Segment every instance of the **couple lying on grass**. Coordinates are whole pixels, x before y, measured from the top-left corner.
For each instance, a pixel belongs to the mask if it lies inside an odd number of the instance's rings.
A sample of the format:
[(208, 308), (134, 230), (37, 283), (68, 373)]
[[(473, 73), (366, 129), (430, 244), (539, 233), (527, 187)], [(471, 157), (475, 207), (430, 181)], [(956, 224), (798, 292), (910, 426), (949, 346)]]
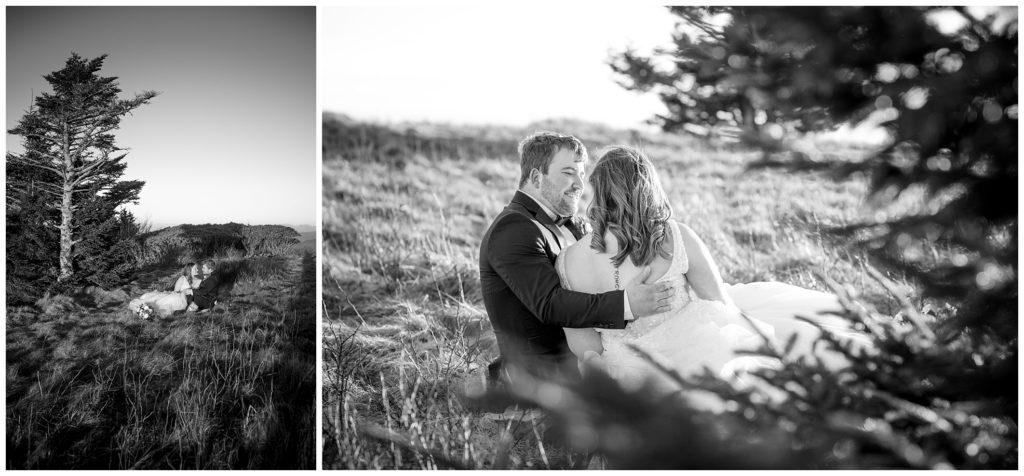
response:
[(213, 260), (204, 260), (201, 267), (195, 263), (189, 263), (183, 269), (182, 274), (175, 283), (173, 291), (153, 291), (145, 294), (129, 303), (129, 309), (143, 318), (147, 318), (153, 314), (165, 317), (182, 310), (189, 312), (206, 312), (217, 303), (217, 298), (222, 279)]

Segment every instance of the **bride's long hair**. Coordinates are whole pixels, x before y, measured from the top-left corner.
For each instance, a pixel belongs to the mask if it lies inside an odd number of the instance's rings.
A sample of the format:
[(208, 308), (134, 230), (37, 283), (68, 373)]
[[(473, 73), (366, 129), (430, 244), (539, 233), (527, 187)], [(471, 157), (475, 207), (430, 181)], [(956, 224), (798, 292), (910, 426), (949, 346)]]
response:
[(614, 265), (618, 268), (628, 255), (636, 266), (644, 266), (651, 263), (658, 254), (666, 259), (671, 258), (671, 252), (663, 246), (667, 236), (668, 221), (672, 215), (672, 211), (653, 165), (643, 152), (635, 148), (623, 146), (615, 146), (606, 150), (594, 166), (589, 180), (593, 188), (594, 197), (588, 209), (588, 216), (593, 227), (591, 248), (600, 253), (606, 251), (605, 232), (609, 230), (618, 243), (618, 251), (611, 259)]
[[(194, 279), (191, 272), (193, 267), (198, 265), (192, 261), (184, 266), (182, 273), (183, 276), (185, 276), (190, 286), (194, 284)], [(201, 274), (201, 269), (200, 272)]]

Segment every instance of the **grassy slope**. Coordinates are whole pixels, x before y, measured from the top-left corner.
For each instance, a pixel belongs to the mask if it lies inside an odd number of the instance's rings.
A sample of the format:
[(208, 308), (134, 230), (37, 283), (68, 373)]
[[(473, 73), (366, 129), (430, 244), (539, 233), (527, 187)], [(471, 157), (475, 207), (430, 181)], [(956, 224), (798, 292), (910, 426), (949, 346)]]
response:
[[(128, 312), (116, 292), (88, 307), (68, 303), (42, 315), (32, 307), (7, 309), (7, 469), (118, 468), (154, 469), (315, 468), (313, 437), (315, 373), (315, 258), (291, 255), (225, 263), (238, 274), (228, 298), (209, 314), (179, 314), (163, 319), (142, 320)], [(163, 269), (144, 274), (125, 291), (131, 296), (170, 285), (177, 271)]]
[[(533, 425), (491, 421), (461, 406), (457, 398), (464, 379), (479, 372), (497, 353), (479, 293), (477, 258), (479, 241), (490, 221), (511, 198), (520, 172), (512, 149), (505, 158), (404, 156), (378, 161), (346, 151), (325, 151), (324, 178), (325, 422), (325, 468), (427, 468), (446, 463), (414, 454), (366, 434), (384, 435), (454, 456), (462, 465), (478, 467), (564, 467), (575, 464), (534, 436)], [(793, 177), (777, 171), (744, 171), (746, 164), (758, 158), (757, 153), (708, 146), (681, 138), (658, 137), (643, 144), (659, 170), (677, 219), (692, 226), (711, 248), (726, 282), (776, 280), (816, 289), (826, 289), (816, 271), (857, 289), (885, 309), (889, 304), (881, 288), (865, 279), (860, 259), (829, 243), (820, 233), (822, 226), (844, 223), (861, 217), (864, 182), (837, 184), (821, 177)], [(600, 144), (619, 140), (582, 136), (596, 160)], [(512, 448), (495, 442), (508, 437)]]

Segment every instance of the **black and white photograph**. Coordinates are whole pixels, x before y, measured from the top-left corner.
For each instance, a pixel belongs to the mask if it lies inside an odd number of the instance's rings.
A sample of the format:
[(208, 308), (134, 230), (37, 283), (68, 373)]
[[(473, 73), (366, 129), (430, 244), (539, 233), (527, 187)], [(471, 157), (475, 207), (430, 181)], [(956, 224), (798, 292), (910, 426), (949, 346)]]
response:
[(1017, 7), (945, 6), (683, 6), (501, 3), (473, 5), (320, 6), (320, 80), (322, 115), (322, 469), (466, 469), (935, 470), (1018, 469), (1018, 38)]
[(140, 470), (316, 469), (317, 245), (317, 197), (316, 7), (6, 7), (6, 470)]

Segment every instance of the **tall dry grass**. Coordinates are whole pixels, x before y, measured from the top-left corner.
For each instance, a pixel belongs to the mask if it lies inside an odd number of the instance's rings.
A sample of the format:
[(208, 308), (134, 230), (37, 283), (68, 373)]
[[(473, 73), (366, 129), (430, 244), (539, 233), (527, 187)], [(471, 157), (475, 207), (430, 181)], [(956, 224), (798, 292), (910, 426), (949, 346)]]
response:
[[(314, 469), (315, 307), (315, 257), (297, 255), (223, 261), (234, 287), (212, 312), (142, 320), (126, 310), (126, 302), (113, 300), (102, 306), (92, 302), (49, 306), (49, 313), (26, 307), (7, 310), (7, 441), (6, 464), (8, 469)], [(152, 271), (124, 295), (133, 295), (174, 281), (175, 269)]]

